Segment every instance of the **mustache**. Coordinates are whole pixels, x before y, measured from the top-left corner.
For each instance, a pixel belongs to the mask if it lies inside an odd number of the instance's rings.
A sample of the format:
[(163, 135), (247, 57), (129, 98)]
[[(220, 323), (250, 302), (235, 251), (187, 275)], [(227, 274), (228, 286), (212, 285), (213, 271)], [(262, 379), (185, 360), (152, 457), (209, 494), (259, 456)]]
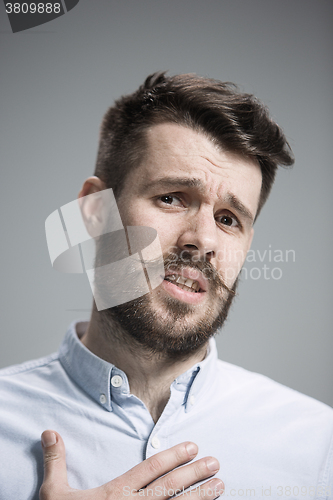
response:
[(164, 265), (165, 271), (175, 271), (187, 268), (191, 268), (200, 271), (207, 280), (209, 281), (213, 291), (226, 291), (232, 295), (236, 295), (235, 287), (231, 288), (227, 285), (222, 277), (214, 266), (209, 261), (197, 260), (194, 261), (190, 252), (182, 251), (179, 253), (170, 253), (164, 256)]

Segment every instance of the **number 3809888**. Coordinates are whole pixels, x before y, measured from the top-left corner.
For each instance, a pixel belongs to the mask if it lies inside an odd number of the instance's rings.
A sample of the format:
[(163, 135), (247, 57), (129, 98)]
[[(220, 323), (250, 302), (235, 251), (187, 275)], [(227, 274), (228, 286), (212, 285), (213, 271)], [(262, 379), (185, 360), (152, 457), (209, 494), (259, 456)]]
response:
[(17, 3), (6, 3), (5, 5), (7, 14), (13, 14), (11, 13), (17, 14), (21, 13), (26, 14), (26, 13), (33, 14), (38, 13), (42, 14), (44, 13), (49, 14), (53, 13), (57, 14), (61, 12), (61, 3), (41, 3), (43, 2), (35, 3), (21, 3), (23, 4)]

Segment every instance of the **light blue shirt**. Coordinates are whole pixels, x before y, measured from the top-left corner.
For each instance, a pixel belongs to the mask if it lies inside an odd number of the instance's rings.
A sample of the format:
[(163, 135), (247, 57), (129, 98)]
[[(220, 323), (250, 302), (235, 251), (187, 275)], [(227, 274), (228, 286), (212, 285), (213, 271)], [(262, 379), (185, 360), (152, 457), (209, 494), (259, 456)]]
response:
[(82, 334), (85, 324), (71, 325), (58, 353), (45, 358), (0, 370), (0, 500), (20, 500), (37, 499), (43, 475), (42, 455), (40, 436), (43, 430), (51, 428), (62, 434), (66, 447), (69, 484), (75, 488), (85, 489), (98, 486), (118, 476), (143, 460), (178, 443), (189, 440), (199, 444), (198, 458), (211, 455), (218, 459), (221, 467), (218, 476), (225, 482), (226, 490), (225, 495), (234, 498), (333, 499), (333, 410), (325, 405), (261, 376), (217, 359), (215, 341), (211, 340), (208, 354), (205, 359), (180, 376), (171, 384), (169, 400), (156, 426), (144, 404), (130, 392), (126, 373), (92, 354), (79, 340), (76, 331)]

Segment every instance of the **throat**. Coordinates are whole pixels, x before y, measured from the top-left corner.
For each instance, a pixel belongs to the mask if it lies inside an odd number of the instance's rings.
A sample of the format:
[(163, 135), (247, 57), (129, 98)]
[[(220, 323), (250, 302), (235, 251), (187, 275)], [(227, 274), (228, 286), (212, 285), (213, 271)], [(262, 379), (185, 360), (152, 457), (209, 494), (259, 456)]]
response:
[(169, 401), (170, 395), (170, 386), (164, 386), (163, 388), (160, 386), (155, 386), (152, 391), (146, 390), (140, 390), (136, 390), (131, 388), (131, 393), (135, 394), (145, 405), (151, 416), (155, 424), (156, 424), (163, 412), (165, 407)]

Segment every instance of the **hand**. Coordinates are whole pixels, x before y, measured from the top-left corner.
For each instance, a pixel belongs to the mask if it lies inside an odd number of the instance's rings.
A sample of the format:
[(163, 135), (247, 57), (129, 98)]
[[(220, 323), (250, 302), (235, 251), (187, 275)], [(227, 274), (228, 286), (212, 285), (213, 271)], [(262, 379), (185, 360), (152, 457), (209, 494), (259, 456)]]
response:
[[(86, 490), (79, 490), (71, 488), (68, 484), (67, 477), (64, 443), (60, 435), (54, 431), (47, 430), (42, 433), (42, 445), (44, 457), (44, 480), (40, 490), (40, 500), (133, 500), (136, 495), (136, 500), (141, 500), (144, 496), (137, 494), (138, 490), (145, 489), (147, 500), (165, 500), (198, 482), (213, 476), (219, 469), (219, 462), (214, 457), (206, 457), (178, 469), (172, 470), (190, 461), (197, 455), (198, 449), (194, 443), (188, 442), (182, 443), (148, 458), (124, 474), (97, 488)], [(198, 500), (200, 496), (207, 500), (212, 500), (224, 492), (224, 485), (221, 480), (214, 478), (201, 485), (195, 492), (192, 491), (189, 500)], [(179, 495), (181, 500), (185, 500), (186, 493)]]

